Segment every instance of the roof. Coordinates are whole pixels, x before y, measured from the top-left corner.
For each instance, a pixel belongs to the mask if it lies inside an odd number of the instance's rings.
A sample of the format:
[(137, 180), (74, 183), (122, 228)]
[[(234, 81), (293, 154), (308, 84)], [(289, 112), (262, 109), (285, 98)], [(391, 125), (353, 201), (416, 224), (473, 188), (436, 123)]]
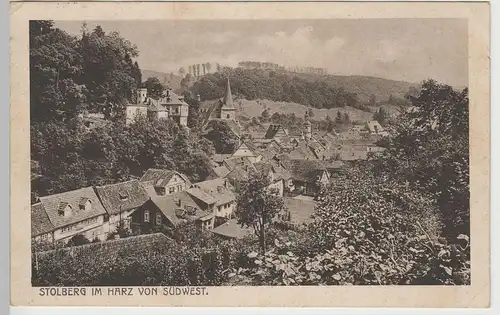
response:
[(187, 182), (189, 183), (189, 179), (185, 175), (178, 172), (172, 170), (162, 169), (155, 169), (151, 168), (146, 171), (146, 173), (141, 177), (140, 181), (145, 184), (150, 185), (158, 186), (162, 187), (167, 185), (174, 175), (178, 175)]
[(293, 179), (302, 181), (307, 182), (316, 182), (321, 174), (326, 171), (326, 167), (320, 161), (302, 160), (285, 160), (281, 162), (285, 169), (291, 173)]
[(292, 159), (309, 159), (313, 160), (317, 158), (308, 146), (304, 141), (300, 141), (296, 147), (289, 153), (289, 157)]
[(218, 201), (214, 197), (197, 187), (193, 187), (185, 191), (187, 192), (187, 193), (201, 201), (208, 205), (214, 204)]
[(225, 160), (224, 161), (226, 167), (230, 170), (232, 170), (238, 166), (241, 167), (248, 167), (248, 169), (255, 169), (255, 168), (252, 162), (246, 156), (242, 156), (240, 157), (232, 157)]
[(268, 128), (264, 136), (264, 138), (269, 139), (271, 139), (275, 137), (280, 130), (283, 131), (287, 136), (288, 134), (287, 130), (281, 125), (279, 124), (271, 124)]
[(109, 214), (116, 214), (124, 211), (133, 209), (141, 206), (149, 200), (149, 196), (138, 180), (131, 180), (124, 182), (103, 186), (96, 187), (95, 189), (104, 207)]
[(238, 239), (241, 239), (253, 233), (253, 231), (251, 228), (243, 227), (235, 220), (233, 219), (234, 220), (230, 220), (223, 224), (213, 229), (212, 232), (219, 235), (226, 237)]
[(211, 170), (215, 173), (215, 175), (221, 178), (224, 178), (230, 171), (226, 166), (222, 165), (223, 166), (215, 167)]
[(270, 163), (262, 162), (258, 162), (260, 163), (255, 163), (254, 166), (257, 171), (258, 172), (263, 175), (265, 175), (265, 176), (269, 174), (269, 172), (274, 172), (273, 165)]
[(161, 105), (163, 106), (176, 105), (183, 105), (188, 106), (188, 104), (181, 99), (182, 98), (173, 92), (174, 91), (169, 90), (164, 92), (168, 93), (168, 97), (166, 94), (159, 100)]
[[(101, 203), (92, 187), (87, 187), (71, 191), (48, 196), (40, 197), (40, 201), (44, 208), (51, 223), (53, 224), (54, 228), (57, 228), (82, 221), (100, 215), (106, 214), (106, 211)], [(80, 209), (79, 205), (82, 198), (87, 198), (93, 203), (89, 210), (84, 210)], [(70, 205), (72, 209), (71, 215), (69, 216), (60, 215), (59, 212), (61, 205)]]
[(214, 162), (221, 163), (226, 159), (231, 157), (233, 155), (231, 154), (214, 154), (212, 157), (212, 159)]
[(225, 179), (221, 178), (216, 178), (218, 179), (214, 179), (196, 183), (195, 185), (199, 187), (199, 188), (212, 196), (217, 200), (216, 205), (217, 206), (221, 204), (225, 204), (234, 201), (236, 198), (232, 191), (232, 187), (229, 182)]
[(227, 80), (225, 94), (222, 101), (222, 109), (235, 109), (233, 102), (229, 78)]
[(91, 257), (99, 259), (97, 260), (111, 262), (115, 260), (117, 255), (121, 252), (125, 252), (128, 254), (139, 254), (146, 251), (161, 249), (158, 245), (163, 244), (170, 244), (175, 245), (175, 241), (161, 233), (155, 233), (153, 234), (147, 234), (136, 236), (132, 236), (125, 238), (103, 242), (91, 243), (83, 245), (61, 248), (37, 253), (37, 257), (38, 261), (46, 259), (57, 253), (62, 252), (72, 255), (75, 259), (75, 263), (88, 253), (92, 253)]
[(53, 231), (55, 226), (51, 223), (47, 214), (41, 203), (36, 203), (31, 206), (31, 233), (32, 237), (40, 235)]
[(285, 207), (291, 214), (291, 223), (299, 224), (306, 223), (312, 221), (312, 216), (315, 211), (315, 202), (311, 200), (302, 199), (296, 198), (284, 197), (284, 203)]
[[(170, 195), (160, 196), (153, 196), (151, 199), (156, 206), (165, 216), (172, 224), (176, 225), (184, 221), (195, 220), (204, 216), (208, 213), (201, 210), (196, 203), (186, 191), (177, 192)], [(179, 213), (185, 213), (185, 216), (180, 216)], [(176, 202), (179, 201), (180, 205)]]
[(370, 132), (377, 133), (385, 131), (378, 121), (374, 120), (370, 121), (368, 121), (367, 120), (366, 125)]

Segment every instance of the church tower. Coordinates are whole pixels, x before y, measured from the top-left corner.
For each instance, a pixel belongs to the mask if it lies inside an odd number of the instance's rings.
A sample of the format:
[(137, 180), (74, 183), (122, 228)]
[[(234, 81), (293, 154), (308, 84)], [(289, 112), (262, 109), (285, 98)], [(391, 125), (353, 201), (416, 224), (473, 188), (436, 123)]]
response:
[(220, 118), (223, 119), (230, 119), (234, 120), (235, 118), (236, 113), (236, 109), (234, 106), (233, 101), (230, 84), (229, 78), (228, 77), (227, 82), (226, 89), (224, 97), (222, 101), (222, 105), (220, 109)]

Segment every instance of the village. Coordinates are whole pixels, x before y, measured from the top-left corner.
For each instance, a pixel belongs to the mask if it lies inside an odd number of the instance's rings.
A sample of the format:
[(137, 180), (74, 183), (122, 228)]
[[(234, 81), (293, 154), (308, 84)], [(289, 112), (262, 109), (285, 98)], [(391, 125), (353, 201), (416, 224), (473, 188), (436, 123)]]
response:
[[(185, 174), (169, 169), (148, 169), (140, 178), (102, 186), (93, 186), (42, 197), (31, 206), (32, 238), (34, 242), (65, 244), (72, 240), (72, 245), (79, 245), (74, 240), (82, 237), (90, 242), (106, 242), (120, 238), (119, 229), (126, 229), (136, 236), (153, 233), (160, 227), (174, 228), (184, 223), (193, 224), (201, 230), (206, 230), (223, 239), (240, 239), (254, 232), (249, 228), (242, 226), (234, 215), (239, 183), (258, 173), (269, 180), (269, 191), (283, 199), (286, 210), (275, 219), (293, 225), (301, 225), (314, 219), (315, 199), (322, 185), (326, 185), (342, 172), (346, 163), (368, 159), (383, 150), (374, 143), (386, 133), (378, 121), (369, 121), (362, 125), (353, 125), (348, 131), (338, 132), (314, 131), (306, 113), (302, 131), (298, 133), (290, 133), (284, 125), (269, 124), (265, 133), (248, 133), (244, 131), (238, 121), (229, 78), (227, 79), (224, 97), (201, 108), (203, 127), (208, 130), (212, 121), (225, 121), (239, 140), (237, 149), (230, 154), (215, 154), (211, 162), (212, 170), (204, 181), (192, 182)], [(141, 116), (150, 119), (172, 119), (183, 128), (187, 128), (188, 104), (170, 89), (165, 90), (161, 99), (157, 100), (148, 97), (146, 88), (137, 89), (136, 103), (127, 104), (125, 125), (133, 124)], [(80, 116), (88, 121), (87, 126), (92, 129), (92, 121), (99, 120), (97, 116), (88, 114)]]

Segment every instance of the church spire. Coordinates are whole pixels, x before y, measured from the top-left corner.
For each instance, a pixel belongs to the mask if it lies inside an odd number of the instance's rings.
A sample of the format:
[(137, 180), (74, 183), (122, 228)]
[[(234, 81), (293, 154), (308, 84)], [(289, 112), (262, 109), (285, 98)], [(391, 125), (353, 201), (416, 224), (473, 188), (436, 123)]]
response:
[(223, 103), (222, 107), (225, 108), (234, 108), (233, 101), (230, 84), (229, 78), (228, 77), (227, 82), (225, 94), (223, 99)]

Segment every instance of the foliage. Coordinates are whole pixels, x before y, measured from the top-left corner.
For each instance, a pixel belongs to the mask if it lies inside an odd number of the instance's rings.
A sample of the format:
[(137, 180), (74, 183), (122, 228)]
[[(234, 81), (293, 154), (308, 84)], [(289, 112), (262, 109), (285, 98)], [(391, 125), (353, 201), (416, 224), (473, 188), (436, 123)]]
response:
[(161, 83), (157, 77), (149, 77), (143, 84), (143, 86), (148, 89), (147, 90), (148, 96), (152, 98), (157, 100), (161, 98), (165, 90), (165, 86)]
[(209, 130), (206, 134), (205, 137), (213, 143), (216, 153), (223, 154), (228, 154), (232, 153), (237, 149), (239, 142), (238, 136), (234, 133), (230, 127), (225, 121), (221, 120), (215, 120), (210, 122), (208, 126)]
[(409, 99), (417, 110), (407, 111), (398, 117), (397, 122), (389, 129), (390, 135), (385, 141), (386, 149), (374, 167), (374, 172), (387, 175), (390, 179), (403, 178), (415, 189), (432, 194), (437, 202), (445, 226), (444, 233), (449, 240), (455, 240), (458, 234), (469, 235), (469, 193), (468, 90), (456, 91), (449, 86), (429, 80), (422, 85), (421, 93)]
[(66, 245), (67, 247), (84, 245), (90, 243), (90, 239), (89, 241), (85, 236), (81, 234), (77, 234), (70, 239)]
[(252, 227), (255, 233), (259, 238), (261, 251), (264, 252), (266, 248), (266, 229), (278, 213), (284, 209), (283, 199), (275, 194), (269, 189), (270, 181), (261, 174), (253, 174), (246, 180), (238, 184), (239, 189), (237, 197), (237, 206), (234, 214), (241, 226)]
[(384, 126), (388, 123), (390, 119), (390, 115), (384, 107), (380, 107), (375, 113), (374, 112), (373, 119), (377, 121), (383, 126)]
[[(316, 108), (329, 108), (351, 106), (355, 107), (358, 102), (356, 94), (347, 92), (343, 87), (332, 86), (322, 79), (312, 81), (290, 72), (264, 69), (249, 69), (238, 68), (226, 70), (230, 72), (232, 90), (248, 99), (269, 99), (275, 101), (293, 102)], [(227, 74), (222, 71), (205, 75), (195, 82), (192, 88), (193, 93), (202, 95), (203, 99), (215, 99), (223, 97), (226, 82)]]

